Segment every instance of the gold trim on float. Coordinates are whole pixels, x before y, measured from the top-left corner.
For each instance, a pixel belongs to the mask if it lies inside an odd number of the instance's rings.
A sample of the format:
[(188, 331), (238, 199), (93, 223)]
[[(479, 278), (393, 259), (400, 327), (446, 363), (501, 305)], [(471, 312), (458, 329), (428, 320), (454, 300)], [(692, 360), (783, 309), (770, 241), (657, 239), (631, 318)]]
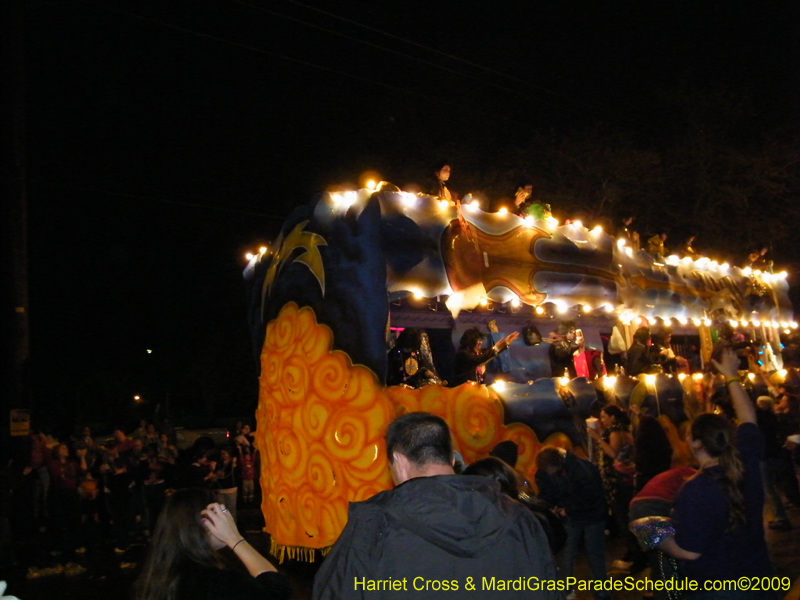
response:
[(319, 552), (323, 558), (330, 552), (333, 546), (328, 546), (322, 549), (318, 549), (286, 545), (277, 543), (274, 538), (271, 538), (270, 550), (269, 554), (277, 558), (279, 564), (282, 564), (287, 559), (310, 563), (315, 563), (316, 553)]

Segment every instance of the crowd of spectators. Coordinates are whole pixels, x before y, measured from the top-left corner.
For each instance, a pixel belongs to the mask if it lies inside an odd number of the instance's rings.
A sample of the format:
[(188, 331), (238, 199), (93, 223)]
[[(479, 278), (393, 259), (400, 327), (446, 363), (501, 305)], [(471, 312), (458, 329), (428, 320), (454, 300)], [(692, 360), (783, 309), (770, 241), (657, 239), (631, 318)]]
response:
[(23, 515), (23, 520), (14, 527), (19, 534), (38, 532), (47, 538), (52, 556), (80, 555), (90, 550), (109, 550), (121, 555), (134, 543), (147, 543), (166, 499), (177, 489), (192, 486), (207, 487), (220, 503), (228, 507), (235, 519), (237, 504), (255, 502), (258, 454), (249, 425), (238, 423), (228, 434), (229, 443), (218, 447), (210, 437), (201, 437), (188, 449), (178, 451), (175, 430), (166, 418), (159, 425), (143, 420), (129, 434), (124, 427), (114, 428), (113, 435), (96, 441), (89, 427), (82, 427), (74, 435), (59, 438), (37, 428), (30, 433), (26, 464), (12, 464), (9, 470), (15, 514)]

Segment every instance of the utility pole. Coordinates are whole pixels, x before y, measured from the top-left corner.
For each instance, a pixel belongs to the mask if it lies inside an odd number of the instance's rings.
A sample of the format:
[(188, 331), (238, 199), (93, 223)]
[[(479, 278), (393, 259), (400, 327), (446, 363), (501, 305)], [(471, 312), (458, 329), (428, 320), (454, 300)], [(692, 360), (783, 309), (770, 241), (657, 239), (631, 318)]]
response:
[(23, 0), (4, 0), (0, 5), (0, 26), (2, 30), (2, 58), (0, 86), (2, 90), (2, 114), (0, 118), (0, 155), (2, 163), (2, 174), (0, 194), (0, 342), (1, 359), (0, 372), (0, 429), (6, 448), (10, 448), (10, 409), (32, 409), (29, 377), (30, 363), (28, 284), (26, 155), (25, 114), (24, 23)]

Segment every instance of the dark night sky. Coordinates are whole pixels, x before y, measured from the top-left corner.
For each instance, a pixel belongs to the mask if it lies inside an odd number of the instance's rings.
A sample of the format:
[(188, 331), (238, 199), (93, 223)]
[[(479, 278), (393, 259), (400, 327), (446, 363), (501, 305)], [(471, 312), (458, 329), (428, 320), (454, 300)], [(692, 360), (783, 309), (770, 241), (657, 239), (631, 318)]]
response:
[[(593, 127), (618, 134), (648, 150), (668, 146), (686, 130), (685, 113), (675, 110), (674, 97), (706, 99), (720, 93), (748, 101), (748, 126), (738, 132), (796, 128), (800, 81), (797, 3), (721, 1), (534, 2), (519, 0), (497, 3), (439, 1), (302, 3), (290, 0), (26, 1), (25, 36), (33, 381), (38, 407), (78, 414), (113, 393), (145, 393), (158, 400), (169, 390), (177, 409), (204, 392), (242, 413), (254, 405), (241, 276), (243, 252), (274, 236), (283, 216), (332, 182), (354, 181), (368, 167), (398, 184), (424, 179), (433, 161), (445, 154), (454, 162), (454, 180), (488, 190), (516, 185), (515, 174), (498, 175), (503, 158), (545, 136), (569, 135)], [(212, 364), (219, 376), (204, 380)]]

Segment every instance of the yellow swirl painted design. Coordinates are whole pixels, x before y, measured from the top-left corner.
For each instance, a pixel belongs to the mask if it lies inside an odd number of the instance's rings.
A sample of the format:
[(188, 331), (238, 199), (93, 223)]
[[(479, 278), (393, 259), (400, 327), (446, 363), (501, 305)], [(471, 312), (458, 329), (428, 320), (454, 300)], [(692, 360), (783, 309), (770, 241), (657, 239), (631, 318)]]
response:
[[(385, 450), (385, 429), (397, 415), (422, 410), (442, 416), (450, 426), (455, 447), (468, 463), (484, 457), (498, 441), (513, 440), (520, 446), (519, 470), (532, 477), (540, 444), (532, 430), (524, 424), (503, 425), (503, 404), (490, 388), (469, 383), (453, 389), (430, 385), (418, 391), (403, 387), (384, 388), (371, 370), (353, 363), (345, 352), (331, 349), (333, 337), (329, 328), (317, 323), (314, 310), (287, 303), (276, 319), (268, 324), (261, 359), (260, 393), (257, 414), (257, 442), (262, 455), (261, 478), (265, 524), (276, 548), (304, 548), (325, 549), (333, 544), (347, 521), (347, 502), (364, 500), (392, 486)], [(561, 445), (570, 445), (565, 436), (556, 440)]]

